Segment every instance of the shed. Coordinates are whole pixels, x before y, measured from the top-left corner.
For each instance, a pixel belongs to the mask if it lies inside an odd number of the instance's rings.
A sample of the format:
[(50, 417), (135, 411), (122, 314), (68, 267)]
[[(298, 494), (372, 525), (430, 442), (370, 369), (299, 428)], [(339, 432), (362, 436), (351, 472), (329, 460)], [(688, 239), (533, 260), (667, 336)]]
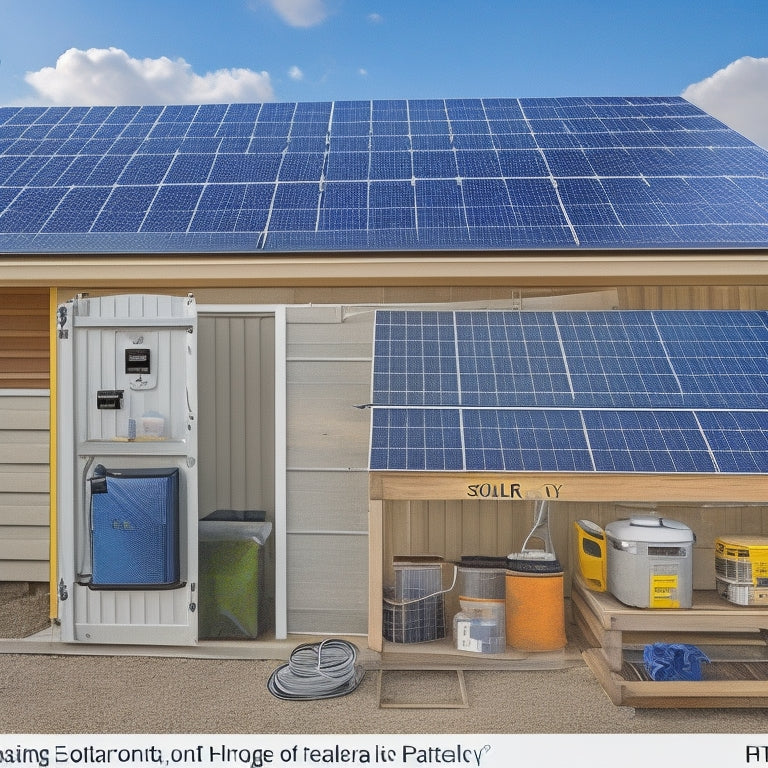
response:
[[(371, 529), (367, 519), (369, 497), (392, 502), (388, 513), (398, 552), (437, 551), (448, 556), (501, 546), (497, 533), (508, 513), (495, 502), (458, 501), (442, 474), (429, 496), (405, 497), (410, 477), (374, 472), (368, 493), (369, 410), (352, 408), (370, 402), (374, 310), (381, 308), (700, 310), (766, 310), (768, 302), (768, 153), (679, 97), (556, 99), (452, 99), (138, 107), (0, 107), (0, 275), (5, 296), (0, 351), (4, 380), (0, 426), (33, 450), (3, 457), (1, 509), (4, 541), (24, 540), (23, 561), (2, 560), (6, 579), (41, 580), (46, 566), (44, 513), (47, 501), (44, 413), (57, 414), (55, 381), (47, 388), (45, 350), (25, 344), (31, 319), (46, 307), (54, 330), (54, 307), (77, 294), (194, 293), (201, 310), (200, 343), (211, 357), (201, 368), (201, 392), (211, 437), (201, 448), (224, 458), (201, 485), (202, 506), (263, 506), (284, 529), (277, 542), (278, 632), (363, 633), (378, 644), (374, 594), (384, 556), (375, 502)], [(767, 509), (753, 485), (718, 480), (708, 507), (703, 548), (722, 525), (746, 533), (768, 533)], [(684, 504), (694, 519), (701, 517), (700, 484), (675, 480), (659, 485), (658, 504)], [(572, 502), (598, 502), (602, 520), (617, 510), (589, 476)], [(529, 503), (515, 521), (515, 536), (528, 524)], [(251, 397), (254, 378), (259, 381), (259, 403)], [(555, 537), (566, 542), (567, 522)], [(575, 505), (566, 521), (584, 512)], [(239, 419), (247, 404), (250, 422)]]

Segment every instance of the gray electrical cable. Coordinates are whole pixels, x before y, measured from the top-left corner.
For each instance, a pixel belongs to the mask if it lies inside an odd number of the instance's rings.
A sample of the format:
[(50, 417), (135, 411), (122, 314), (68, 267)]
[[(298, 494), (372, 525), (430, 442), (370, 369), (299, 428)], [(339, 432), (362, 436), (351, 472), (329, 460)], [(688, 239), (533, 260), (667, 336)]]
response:
[(355, 690), (364, 677), (364, 669), (356, 664), (358, 648), (348, 641), (331, 638), (317, 643), (308, 643), (297, 646), (292, 652), (287, 663), (274, 670), (267, 683), (268, 690), (276, 697), (287, 700), (313, 700), (339, 697)]

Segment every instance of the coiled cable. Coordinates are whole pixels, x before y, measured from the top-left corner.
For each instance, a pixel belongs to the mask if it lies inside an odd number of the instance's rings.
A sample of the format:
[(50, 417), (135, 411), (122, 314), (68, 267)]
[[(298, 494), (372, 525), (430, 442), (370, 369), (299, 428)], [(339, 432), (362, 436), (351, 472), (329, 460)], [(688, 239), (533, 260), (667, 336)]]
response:
[(330, 638), (317, 643), (307, 643), (297, 646), (290, 654), (289, 661), (273, 671), (267, 683), (268, 689), (275, 697), (286, 700), (312, 700), (332, 698), (348, 694), (357, 688), (364, 676), (364, 669), (356, 664), (358, 649), (354, 644), (344, 640)]

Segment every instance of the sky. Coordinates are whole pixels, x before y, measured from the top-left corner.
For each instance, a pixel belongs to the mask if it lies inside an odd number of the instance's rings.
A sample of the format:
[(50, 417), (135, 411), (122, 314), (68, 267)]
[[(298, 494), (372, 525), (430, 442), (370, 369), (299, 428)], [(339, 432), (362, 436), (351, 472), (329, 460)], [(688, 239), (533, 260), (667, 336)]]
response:
[(335, 101), (353, 99), (608, 96), (684, 96), (762, 146), (768, 147), (768, 0), (417, 0), (0, 0), (0, 105), (176, 104), (281, 101)]

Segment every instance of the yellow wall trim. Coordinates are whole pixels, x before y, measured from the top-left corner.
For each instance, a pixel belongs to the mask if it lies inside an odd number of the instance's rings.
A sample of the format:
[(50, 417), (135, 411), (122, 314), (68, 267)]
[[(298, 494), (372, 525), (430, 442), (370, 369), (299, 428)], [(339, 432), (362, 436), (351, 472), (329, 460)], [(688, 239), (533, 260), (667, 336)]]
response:
[(51, 288), (49, 292), (50, 320), (51, 324), (50, 337), (50, 439), (49, 447), (50, 487), (50, 589), (49, 618), (54, 619), (58, 617), (57, 580), (58, 565), (57, 560), (57, 434), (57, 330), (56, 325), (58, 302), (58, 292), (56, 288)]

